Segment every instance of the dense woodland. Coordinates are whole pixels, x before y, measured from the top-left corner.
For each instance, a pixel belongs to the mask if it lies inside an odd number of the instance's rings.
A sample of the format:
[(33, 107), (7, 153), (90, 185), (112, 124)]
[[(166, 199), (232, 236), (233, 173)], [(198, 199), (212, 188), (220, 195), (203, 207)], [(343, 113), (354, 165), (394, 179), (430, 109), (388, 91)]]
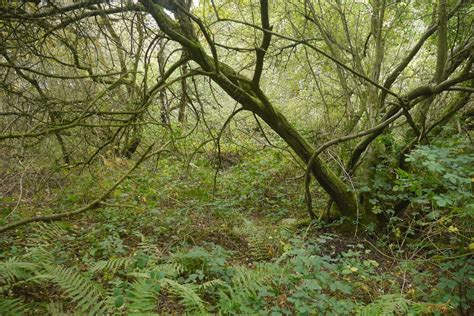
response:
[(474, 311), (474, 149), (472, 145), (474, 124), (474, 3), (466, 0), (52, 0), (0, 1), (0, 315), (472, 315)]

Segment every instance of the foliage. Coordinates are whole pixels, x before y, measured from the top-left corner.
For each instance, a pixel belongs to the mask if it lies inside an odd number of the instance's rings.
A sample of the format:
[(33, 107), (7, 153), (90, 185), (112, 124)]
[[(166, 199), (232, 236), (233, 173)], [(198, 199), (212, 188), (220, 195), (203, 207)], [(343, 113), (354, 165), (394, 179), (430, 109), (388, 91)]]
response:
[[(447, 147), (438, 147), (422, 146), (413, 151), (406, 159), (415, 172), (411, 174), (400, 170), (398, 171), (399, 178), (392, 190), (396, 192), (400, 191), (413, 194), (412, 201), (416, 204), (421, 205), (425, 209), (429, 208), (423, 206), (431, 204), (436, 209), (450, 209), (458, 215), (462, 217), (474, 217), (472, 201), (473, 196), (471, 188), (472, 177), (474, 176), (474, 156), (473, 152), (469, 149), (469, 145), (461, 143)], [(434, 219), (440, 218), (437, 214), (429, 215)]]
[(23, 303), (21, 299), (2, 299), (0, 302), (0, 314), (5, 315), (21, 315), (27, 312), (27, 305)]
[(426, 313), (430, 311), (429, 307), (419, 304), (414, 304), (409, 300), (406, 299), (403, 295), (397, 294), (391, 294), (387, 295), (382, 296), (374, 302), (362, 308), (357, 314), (362, 316), (383, 315), (417, 315)]
[[(30, 1), (0, 1), (0, 266), (0, 315), (183, 315), (331, 315), (474, 314), (473, 157), (472, 8), (470, 1), (343, 1), (167, 0), (54, 2)], [(320, 220), (307, 219), (310, 203)]]
[[(463, 219), (474, 217), (472, 200), (474, 196), (472, 190), (472, 179), (474, 175), (474, 170), (473, 166), (474, 156), (469, 145), (454, 138), (441, 146), (419, 146), (406, 156), (407, 167), (390, 172), (387, 165), (379, 165), (376, 170), (377, 176), (373, 182), (371, 189), (375, 194), (371, 197), (372, 211), (377, 214), (381, 213), (396, 226), (401, 220), (406, 222), (410, 218), (416, 219), (416, 225), (425, 226), (436, 223), (439, 228), (451, 233), (461, 230), (466, 230), (470, 229), (468, 222)], [(408, 202), (408, 211), (403, 214), (404, 208), (397, 210), (395, 205), (403, 201)]]
[[(134, 205), (118, 212), (110, 205), (80, 221), (51, 223), (34, 225), (30, 234), (19, 233), (15, 238), (28, 246), (20, 249), (3, 247), (14, 258), (4, 255), (0, 265), (2, 308), (22, 314), (47, 312), (52, 314), (79, 313), (115, 313), (138, 314), (172, 313), (272, 314), (276, 315), (307, 314), (350, 314), (375, 315), (383, 313), (416, 314), (469, 310), (473, 301), (472, 280), (474, 273), (471, 260), (462, 249), (434, 251), (427, 244), (415, 239), (402, 245), (401, 241), (379, 240), (378, 247), (398, 257), (398, 261), (388, 261), (364, 241), (356, 242), (347, 237), (322, 232), (332, 226), (321, 223), (304, 224), (297, 217), (302, 211), (268, 212), (276, 203), (301, 202), (298, 192), (299, 184), (294, 182), (294, 194), (286, 188), (288, 184), (274, 179), (289, 173), (284, 166), (273, 167), (261, 173), (261, 182), (275, 181), (270, 191), (289, 193), (283, 196), (261, 192), (243, 200), (235, 194), (237, 187), (228, 187), (232, 180), (245, 186), (249, 179), (243, 172), (242, 165), (222, 171), (220, 189), (214, 197), (199, 193), (212, 187), (213, 172), (207, 164), (200, 164), (203, 182), (189, 193), (196, 179), (182, 179), (169, 172), (167, 163), (160, 165), (166, 177), (142, 173), (143, 182), (126, 181), (124, 189), (111, 199), (113, 204)], [(412, 155), (419, 156), (447, 154), (441, 163), (446, 173), (431, 172), (428, 167), (411, 168), (411, 181), (422, 181), (429, 176), (434, 177), (431, 188), (426, 194), (438, 194), (449, 185), (440, 180), (447, 172), (465, 178), (462, 172), (468, 172), (467, 157), (447, 151), (419, 148)], [(450, 222), (438, 223), (432, 228), (454, 226), (460, 231), (432, 236), (441, 240), (447, 235), (452, 245), (464, 244), (470, 241), (460, 235), (464, 227), (453, 214)], [(405, 251), (417, 252), (440, 261), (435, 267), (422, 261), (404, 260)], [(174, 204), (157, 197), (155, 188), (170, 181), (174, 184), (167, 187), (167, 194), (180, 201)], [(275, 165), (279, 158), (270, 153), (263, 165)], [(245, 211), (249, 199), (260, 202), (260, 207)], [(28, 299), (28, 293), (45, 293), (44, 299)], [(455, 215), (463, 211), (457, 204), (449, 206)], [(397, 185), (408, 183), (401, 173)], [(399, 282), (399, 275), (405, 275), (405, 284)], [(391, 264), (390, 270), (381, 269), (386, 264)], [(145, 197), (134, 204), (137, 195)], [(445, 217), (449, 214), (446, 208), (441, 210)], [(428, 161), (417, 158), (413, 163)], [(280, 219), (290, 215), (296, 217)]]
[(37, 275), (40, 278), (50, 279), (52, 283), (58, 285), (64, 293), (67, 296), (80, 312), (93, 315), (103, 313), (105, 308), (104, 303), (102, 300), (102, 294), (103, 290), (100, 289), (98, 285), (82, 275), (73, 269), (59, 266), (45, 266), (44, 269), (46, 274)]

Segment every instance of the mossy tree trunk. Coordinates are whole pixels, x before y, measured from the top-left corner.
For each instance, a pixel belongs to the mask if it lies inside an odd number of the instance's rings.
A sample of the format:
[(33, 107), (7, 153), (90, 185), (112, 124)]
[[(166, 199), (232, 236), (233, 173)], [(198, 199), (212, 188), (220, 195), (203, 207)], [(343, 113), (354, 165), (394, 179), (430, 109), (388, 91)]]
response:
[[(271, 129), (275, 131), (292, 149), (303, 162), (307, 163), (315, 150), (272, 104), (260, 88), (258, 82), (240, 75), (233, 69), (227, 65), (218, 61), (215, 53), (211, 56), (207, 54), (195, 34), (191, 19), (179, 9), (175, 11), (179, 24), (164, 12), (164, 8), (173, 9), (164, 2), (148, 0), (140, 0), (146, 9), (154, 18), (162, 31), (171, 38), (181, 44), (190, 58), (197, 63), (208, 76), (225, 91), (228, 95), (241, 104), (244, 109), (254, 113), (265, 121)], [(341, 215), (354, 219), (358, 216), (363, 216), (363, 212), (359, 208), (356, 194), (318, 158), (312, 165), (312, 173), (322, 187), (330, 196), (335, 203)], [(208, 41), (211, 51), (215, 50), (212, 42)], [(183, 2), (182, 8), (186, 7)]]

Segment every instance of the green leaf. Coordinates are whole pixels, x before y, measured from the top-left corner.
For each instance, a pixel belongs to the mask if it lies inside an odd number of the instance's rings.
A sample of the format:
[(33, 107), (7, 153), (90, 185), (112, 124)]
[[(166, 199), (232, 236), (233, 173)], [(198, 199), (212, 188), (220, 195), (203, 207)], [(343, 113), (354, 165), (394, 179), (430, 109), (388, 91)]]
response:
[(114, 302), (114, 306), (118, 308), (122, 306), (124, 303), (124, 296), (122, 295), (120, 295), (116, 297)]

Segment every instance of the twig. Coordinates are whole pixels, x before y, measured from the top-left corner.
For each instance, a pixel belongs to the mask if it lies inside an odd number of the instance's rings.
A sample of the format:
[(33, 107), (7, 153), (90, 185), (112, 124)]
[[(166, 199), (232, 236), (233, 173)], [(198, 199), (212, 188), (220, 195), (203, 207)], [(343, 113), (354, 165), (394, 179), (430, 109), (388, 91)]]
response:
[(68, 212), (44, 216), (39, 216), (27, 219), (20, 221), (7, 225), (0, 227), (0, 234), (15, 228), (21, 226), (34, 222), (44, 222), (53, 221), (79, 214), (91, 209), (98, 208), (101, 202), (105, 199), (146, 159), (164, 150), (164, 148), (170, 143), (168, 142), (158, 150), (154, 152), (150, 155), (147, 154), (153, 149), (153, 145), (149, 146), (148, 148), (138, 161), (124, 174), (106, 191), (100, 196), (94, 200), (90, 203), (78, 209)]
[(18, 200), (15, 206), (11, 212), (4, 218), (7, 219), (16, 211), (20, 204), (23, 196), (23, 179), (27, 170), (29, 166), (29, 164), (25, 169), (20, 178), (19, 183), (20, 192), (19, 195)]

